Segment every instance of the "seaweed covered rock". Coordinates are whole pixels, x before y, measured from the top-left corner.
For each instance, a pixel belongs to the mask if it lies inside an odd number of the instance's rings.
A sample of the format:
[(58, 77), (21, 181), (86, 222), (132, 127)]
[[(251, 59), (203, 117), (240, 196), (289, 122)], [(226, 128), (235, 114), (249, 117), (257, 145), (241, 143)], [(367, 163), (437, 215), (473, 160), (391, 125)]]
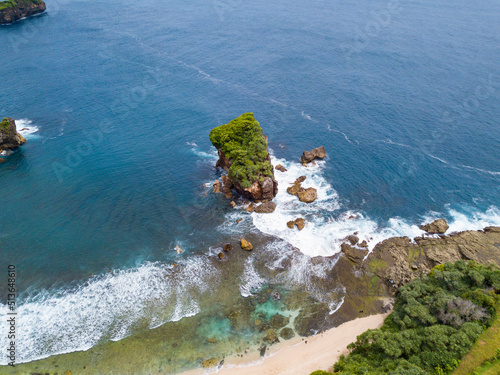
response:
[(243, 196), (254, 201), (265, 201), (272, 200), (278, 192), (278, 184), (274, 177), (274, 169), (271, 163), (267, 145), (267, 140), (260, 125), (255, 119), (253, 113), (246, 113), (226, 124), (212, 129), (209, 136), (211, 142), (218, 149), (219, 159), (216, 165), (226, 170), (234, 188)]
[(9, 24), (17, 21), (23, 18), (41, 13), (43, 13), (46, 9), (45, 3), (41, 0), (9, 0), (0, 2), (0, 24)]
[(4, 118), (0, 123), (0, 152), (5, 150), (14, 149), (20, 146), (26, 142), (25, 138), (17, 132), (16, 127), (15, 121), (11, 118)]

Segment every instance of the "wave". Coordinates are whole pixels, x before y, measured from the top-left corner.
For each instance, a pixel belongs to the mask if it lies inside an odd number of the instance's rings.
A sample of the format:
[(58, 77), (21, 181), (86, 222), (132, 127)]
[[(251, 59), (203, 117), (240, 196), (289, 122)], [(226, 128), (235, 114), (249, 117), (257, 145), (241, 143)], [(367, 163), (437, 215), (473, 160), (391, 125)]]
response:
[(29, 139), (37, 138), (40, 136), (36, 134), (39, 130), (38, 126), (33, 125), (31, 120), (27, 119), (19, 119), (21, 120), (16, 120), (15, 119), (17, 132), (23, 136), (24, 138)]
[(241, 283), (239, 287), (240, 293), (243, 297), (247, 297), (251, 296), (254, 292), (258, 291), (266, 282), (258, 273), (255, 269), (253, 262), (253, 258), (248, 258), (245, 262), (244, 271), (240, 278)]
[[(117, 270), (91, 278), (83, 284), (71, 290), (47, 291), (40, 292), (19, 302), (17, 313), (19, 317), (17, 328), (18, 335), (17, 339), (18, 363), (27, 362), (53, 355), (89, 349), (102, 340), (119, 340), (140, 329), (154, 328), (170, 321), (177, 321), (185, 317), (196, 315), (201, 310), (198, 302), (202, 294), (210, 292), (219, 280), (219, 272), (209, 261), (207, 257), (199, 256), (182, 261), (177, 268), (158, 262), (145, 264), (136, 268), (125, 270)], [(0, 346), (7, 347), (7, 336), (1, 335)], [(8, 306), (1, 304), (0, 315), (6, 316)], [(8, 332), (5, 318), (0, 324), (2, 331)], [(7, 365), (4, 356), (0, 361), (0, 365)]]

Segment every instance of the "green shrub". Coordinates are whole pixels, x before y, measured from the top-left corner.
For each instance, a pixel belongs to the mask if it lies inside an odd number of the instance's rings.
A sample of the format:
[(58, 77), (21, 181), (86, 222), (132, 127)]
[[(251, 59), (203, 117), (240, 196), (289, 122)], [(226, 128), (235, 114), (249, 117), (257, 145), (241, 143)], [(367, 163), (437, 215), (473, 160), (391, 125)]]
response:
[(399, 289), (392, 313), (388, 316), (380, 329), (366, 331), (358, 337), (356, 342), (349, 345), (351, 352), (348, 357), (341, 357), (334, 367), (335, 373), (344, 375), (359, 374), (419, 375), (428, 374), (448, 374), (459, 365), (460, 361), (491, 321), (495, 313), (495, 305), (499, 300), (499, 292), (497, 288), (500, 275), (500, 269), (495, 266), (485, 266), (472, 262), (459, 261), (454, 264), (448, 263), (435, 267), (429, 275), (405, 285)]
[(222, 125), (212, 130), (209, 135), (210, 140), (215, 147), (223, 152), (225, 156), (231, 160), (231, 164), (228, 174), (233, 181), (239, 181), (242, 187), (248, 188), (256, 181), (262, 181), (264, 177), (272, 177), (273, 173), (273, 168), (270, 162), (267, 147), (267, 143), (260, 125), (255, 119), (253, 113), (246, 113), (226, 124)]

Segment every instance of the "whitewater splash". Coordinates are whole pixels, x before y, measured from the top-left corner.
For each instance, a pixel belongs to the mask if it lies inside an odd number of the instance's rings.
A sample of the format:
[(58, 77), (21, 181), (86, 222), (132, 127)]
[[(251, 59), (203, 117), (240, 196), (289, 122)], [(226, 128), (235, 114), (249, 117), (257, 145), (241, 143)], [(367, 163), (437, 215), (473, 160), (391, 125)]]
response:
[(17, 132), (27, 139), (31, 139), (33, 138), (40, 137), (36, 134), (39, 130), (38, 126), (33, 125), (31, 120), (27, 119), (19, 119), (21, 120), (16, 120), (15, 119)]
[[(384, 223), (378, 222), (362, 212), (351, 210), (343, 206), (335, 189), (329, 184), (324, 175), (325, 161), (318, 161), (313, 165), (305, 167), (300, 163), (277, 158), (271, 155), (273, 165), (281, 164), (286, 168), (286, 172), (275, 171), (275, 176), (280, 190), (274, 200), (277, 204), (276, 210), (272, 213), (265, 214), (251, 213), (251, 223), (246, 218), (241, 205), (228, 214), (226, 222), (219, 227), (221, 231), (233, 234), (244, 230), (261, 232), (283, 240), (309, 257), (320, 256), (331, 256), (339, 252), (342, 244), (349, 235), (356, 234), (361, 241), (367, 241), (369, 251), (378, 243), (388, 238), (400, 236), (407, 236), (412, 238), (425, 234), (418, 226), (438, 218), (446, 218), (450, 226), (448, 233), (464, 230), (479, 230), (487, 226), (500, 226), (500, 210), (494, 206), (484, 212), (470, 208), (463, 208), (463, 212), (448, 206), (440, 213), (433, 212), (424, 214), (419, 222), (411, 222), (399, 217), (391, 218)], [(294, 196), (287, 193), (285, 189), (301, 176), (306, 176), (306, 180), (302, 183), (303, 187), (313, 187), (317, 189), (319, 199), (309, 204), (301, 202)], [(306, 219), (306, 224), (304, 230), (289, 229), (286, 223), (299, 217)], [(244, 221), (237, 226), (233, 224), (238, 217), (244, 217)]]
[[(196, 315), (201, 310), (198, 301), (200, 296), (210, 292), (219, 280), (219, 271), (212, 266), (207, 257), (197, 256), (182, 262), (177, 268), (157, 262), (145, 264), (134, 269), (114, 271), (110, 273), (96, 276), (74, 289), (54, 292), (42, 292), (19, 302), (17, 313), (19, 318), (17, 328), (17, 362), (21, 363), (43, 358), (53, 355), (89, 349), (102, 340), (119, 340), (129, 335), (137, 329), (154, 328), (170, 321), (177, 321), (185, 317)], [(7, 348), (7, 335), (0, 335), (0, 347)], [(7, 316), (7, 306), (3, 303), (0, 307), (0, 315)], [(2, 320), (0, 326), (3, 331), (7, 332), (6, 320)], [(6, 358), (1, 356), (0, 365), (7, 365)]]

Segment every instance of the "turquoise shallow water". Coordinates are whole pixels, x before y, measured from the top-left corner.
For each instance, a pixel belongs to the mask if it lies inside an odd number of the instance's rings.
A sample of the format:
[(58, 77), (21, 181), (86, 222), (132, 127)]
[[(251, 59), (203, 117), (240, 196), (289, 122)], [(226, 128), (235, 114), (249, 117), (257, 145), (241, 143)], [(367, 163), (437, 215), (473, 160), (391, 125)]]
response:
[[(196, 2), (116, 1), (48, 2), (48, 13), (0, 29), (0, 116), (9, 116), (38, 131), (28, 135), (28, 143), (0, 164), (0, 235), (1, 267), (14, 263), (19, 271), (20, 306), (26, 318), (20, 323), (26, 339), (19, 358), (25, 361), (60, 352), (85, 348), (101, 339), (122, 338), (133, 332), (134, 322), (146, 319), (149, 326), (199, 313), (197, 299), (204, 295), (215, 273), (195, 256), (213, 251), (225, 238), (247, 231), (282, 238), (309, 256), (334, 254), (344, 236), (358, 230), (373, 242), (394, 235), (418, 235), (417, 225), (432, 217), (447, 217), (452, 231), (500, 224), (500, 129), (499, 84), (500, 5), (492, 0), (469, 3), (465, 1), (358, 1), (268, 2)], [(268, 217), (246, 216), (240, 228), (231, 225), (242, 213), (233, 211), (222, 198), (210, 194), (210, 183), (221, 174), (213, 168), (216, 158), (207, 136), (210, 129), (250, 110), (263, 126), (275, 159), (288, 167), (289, 173), (280, 177), (281, 188), (304, 172), (297, 162), (303, 150), (323, 144), (329, 154), (326, 162), (307, 172), (309, 183), (319, 188), (321, 198), (311, 207), (296, 205), (285, 196), (278, 197), (279, 211)], [(59, 322), (65, 322), (64, 331), (77, 333), (93, 315), (97, 310), (98, 336), (51, 347)], [(183, 279), (159, 285), (162, 269), (154, 265), (183, 260), (197, 276), (187, 288)], [(299, 236), (290, 236), (281, 222), (299, 213), (315, 224)], [(240, 279), (242, 296), (265, 281), (248, 267)], [(139, 309), (135, 306), (150, 303), (160, 294), (173, 311)], [(0, 283), (0, 298), (5, 302), (6, 286)], [(173, 249), (177, 244), (185, 250), (181, 258)], [(133, 319), (126, 324), (119, 324), (124, 314)], [(224, 328), (224, 320), (210, 323)]]

